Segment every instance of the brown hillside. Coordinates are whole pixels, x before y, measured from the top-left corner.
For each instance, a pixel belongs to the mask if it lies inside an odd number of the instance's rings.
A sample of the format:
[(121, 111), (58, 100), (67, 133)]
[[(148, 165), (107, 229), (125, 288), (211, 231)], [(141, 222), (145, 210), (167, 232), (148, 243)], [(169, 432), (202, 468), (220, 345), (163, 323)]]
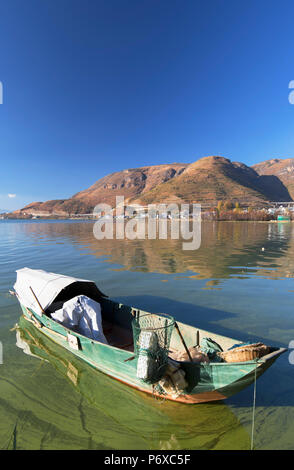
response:
[(294, 160), (273, 160), (257, 165), (251, 168), (242, 163), (232, 162), (226, 158), (218, 156), (210, 156), (202, 158), (191, 164), (166, 164), (125, 170), (113, 173), (104, 177), (87, 189), (78, 193), (66, 200), (53, 200), (42, 203), (36, 202), (30, 204), (19, 211), (14, 211), (14, 216), (32, 215), (47, 216), (55, 215), (64, 216), (92, 213), (95, 206), (100, 203), (106, 203), (114, 207), (116, 201), (116, 196), (124, 196), (126, 202), (138, 202), (144, 204), (166, 202), (194, 202), (214, 204), (220, 200), (230, 200), (253, 204), (266, 200), (287, 201), (292, 200), (287, 188), (294, 197)]
[(73, 196), (72, 200), (77, 199), (81, 201), (87, 201), (92, 207), (101, 202), (114, 206), (116, 201), (116, 196), (124, 196), (126, 200), (133, 198), (150, 190), (160, 184), (170, 180), (185, 170), (188, 164), (174, 164), (162, 165), (145, 167), (120, 171), (107, 176), (99, 180), (89, 188)]
[(201, 159), (191, 164), (179, 175), (171, 180), (156, 187), (147, 193), (141, 195), (136, 201), (146, 204), (160, 202), (177, 202), (181, 201), (185, 202), (214, 203), (219, 200), (237, 200), (240, 202), (249, 202), (253, 204), (265, 200), (271, 200), (279, 198), (279, 200), (291, 200), (289, 193), (282, 183), (275, 177), (271, 179), (271, 184), (269, 184), (266, 178), (257, 174), (254, 170), (241, 163), (234, 163), (224, 157), (216, 156), (208, 156)]
[[(286, 188), (287, 188), (292, 199), (294, 198), (294, 158), (290, 158), (286, 159), (271, 159), (257, 164), (252, 167), (259, 175), (270, 176), (274, 176), (279, 178), (283, 183)], [(281, 199), (275, 199), (278, 201)]]
[(159, 184), (165, 182), (178, 175), (187, 167), (187, 164), (181, 164), (175, 163), (173, 164), (166, 164), (154, 166), (147, 166), (140, 168), (125, 170), (108, 175), (99, 180), (93, 185), (87, 189), (76, 194), (72, 197), (66, 200), (54, 200), (41, 203), (41, 202), (32, 203), (25, 207), (19, 211), (15, 211), (15, 214), (22, 213), (44, 216), (56, 215), (67, 216), (70, 214), (82, 214), (91, 213), (96, 205), (100, 203), (106, 203), (114, 207), (116, 200), (116, 196), (124, 196), (126, 201), (130, 198), (133, 198), (148, 191)]

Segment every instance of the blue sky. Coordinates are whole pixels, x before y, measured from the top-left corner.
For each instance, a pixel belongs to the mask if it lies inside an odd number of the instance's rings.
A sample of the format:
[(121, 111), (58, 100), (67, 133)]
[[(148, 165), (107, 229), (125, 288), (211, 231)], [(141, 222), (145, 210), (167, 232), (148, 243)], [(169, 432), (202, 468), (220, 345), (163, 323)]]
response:
[(293, 3), (289, 1), (191, 0), (2, 0), (0, 4), (0, 80), (3, 85), (3, 102), (0, 106), (0, 145), (1, 169), (0, 209), (18, 208), (32, 201), (67, 197), (89, 186), (106, 174), (126, 168), (173, 162), (191, 162), (208, 155), (222, 155), (234, 161), (242, 161), (249, 165), (274, 157), (294, 157), (294, 106), (288, 102), (289, 82), (294, 79), (294, 52)]

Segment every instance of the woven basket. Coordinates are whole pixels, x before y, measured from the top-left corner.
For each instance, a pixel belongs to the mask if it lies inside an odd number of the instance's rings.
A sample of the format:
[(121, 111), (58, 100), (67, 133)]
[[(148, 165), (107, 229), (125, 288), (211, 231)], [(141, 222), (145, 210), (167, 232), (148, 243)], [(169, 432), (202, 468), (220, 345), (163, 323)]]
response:
[(217, 354), (226, 362), (243, 362), (253, 360), (262, 357), (270, 352), (270, 348), (262, 343), (256, 343), (254, 344), (237, 347), (231, 350), (219, 353)]

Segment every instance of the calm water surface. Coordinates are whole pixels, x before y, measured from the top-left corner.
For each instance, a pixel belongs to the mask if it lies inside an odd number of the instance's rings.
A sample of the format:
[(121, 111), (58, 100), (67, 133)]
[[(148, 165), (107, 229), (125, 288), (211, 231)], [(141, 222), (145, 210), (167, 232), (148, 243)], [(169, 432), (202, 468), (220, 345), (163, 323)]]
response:
[[(34, 357), (16, 346), (17, 331), (12, 328), (20, 321), (21, 312), (17, 301), (9, 296), (8, 291), (15, 281), (15, 270), (25, 266), (94, 280), (102, 291), (114, 299), (149, 311), (170, 313), (180, 321), (211, 331), (243, 340), (260, 340), (276, 346), (287, 346), (294, 337), (294, 223), (202, 223), (202, 241), (200, 249), (195, 251), (182, 251), (182, 241), (151, 240), (139, 241), (94, 240), (92, 222), (60, 221), (0, 221), (0, 339), (3, 345), (3, 362), (0, 366), (0, 448), (41, 449), (248, 449), (252, 444), (257, 449), (294, 449), (294, 365), (290, 365), (288, 353), (282, 355), (268, 371), (257, 381), (256, 406), (253, 410), (253, 386), (224, 402), (191, 406), (165, 402), (161, 403), (99, 373), (30, 328), (21, 339), (30, 344)], [(252, 426), (253, 412), (255, 419), (254, 430)]]

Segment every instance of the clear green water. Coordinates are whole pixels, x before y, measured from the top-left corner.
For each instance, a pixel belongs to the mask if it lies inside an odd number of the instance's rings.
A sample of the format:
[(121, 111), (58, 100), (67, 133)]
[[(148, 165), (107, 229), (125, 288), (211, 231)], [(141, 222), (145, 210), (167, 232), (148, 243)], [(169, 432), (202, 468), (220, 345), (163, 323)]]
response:
[[(0, 339), (3, 345), (4, 363), (0, 365), (0, 448), (38, 449), (247, 449), (251, 447), (253, 386), (224, 402), (191, 406), (157, 401), (115, 381), (96, 371), (50, 341), (34, 336), (31, 329), (27, 338), (35, 343), (35, 353), (43, 359), (28, 355), (16, 346), (16, 331), (10, 331), (20, 319), (21, 312), (17, 301), (7, 293), (15, 281), (15, 270), (26, 266), (91, 279), (97, 282), (99, 288), (113, 299), (151, 311), (171, 313), (180, 321), (198, 326), (204, 329), (243, 340), (261, 340), (269, 344), (286, 347), (294, 337), (293, 303), (294, 297), (294, 225), (290, 223), (206, 223), (202, 225), (202, 247), (196, 251), (183, 251), (181, 241), (150, 240), (144, 241), (96, 241), (92, 234), (92, 222), (0, 221)], [(289, 363), (289, 354), (285, 352), (257, 382), (254, 436), (254, 449), (294, 449), (294, 366)]]

